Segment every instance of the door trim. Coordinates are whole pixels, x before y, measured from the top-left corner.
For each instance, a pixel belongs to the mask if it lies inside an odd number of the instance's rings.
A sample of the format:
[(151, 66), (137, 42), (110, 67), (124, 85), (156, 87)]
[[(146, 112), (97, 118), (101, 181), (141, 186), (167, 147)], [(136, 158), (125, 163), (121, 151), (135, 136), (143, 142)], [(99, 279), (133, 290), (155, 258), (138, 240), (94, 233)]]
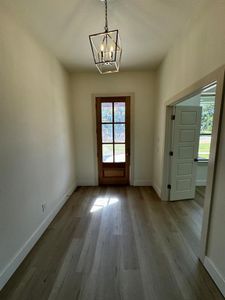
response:
[[(98, 151), (97, 149), (98, 157), (98, 181), (99, 185), (130, 185), (130, 97), (118, 96), (112, 97), (96, 97), (96, 116), (97, 120), (96, 124), (97, 134), (97, 143)], [(104, 102), (113, 104), (112, 109), (112, 119), (110, 124), (112, 124), (112, 139), (111, 144), (113, 144), (113, 162), (107, 163), (103, 161), (103, 156), (102, 145), (104, 144), (102, 134), (102, 124), (108, 124), (103, 122), (102, 121), (102, 111), (101, 106)], [(121, 102), (125, 104), (125, 118), (123, 122), (125, 126), (125, 139), (123, 143), (125, 147), (125, 162), (115, 162), (115, 145), (119, 143), (115, 141), (115, 129), (114, 125), (118, 123), (115, 119), (115, 103)], [(116, 176), (112, 175), (113, 172), (118, 174)], [(111, 173), (111, 175), (106, 175), (107, 172)], [(118, 172), (121, 173), (119, 176)]]
[(208, 176), (206, 192), (205, 196), (202, 231), (200, 247), (200, 251), (199, 258), (205, 266), (205, 260), (207, 253), (208, 239), (210, 224), (210, 218), (212, 205), (212, 201), (216, 163), (217, 154), (221, 124), (222, 109), (224, 94), (225, 64), (223, 66), (211, 73), (173, 97), (165, 103), (166, 109), (165, 143), (164, 151), (163, 172), (163, 177), (161, 197), (163, 201), (169, 201), (169, 195), (167, 187), (169, 175), (169, 156), (168, 154), (170, 150), (171, 122), (171, 118), (173, 111), (173, 106), (178, 103), (185, 100), (191, 96), (193, 96), (201, 91), (205, 87), (214, 83), (217, 83), (217, 88), (216, 92), (215, 105), (214, 124), (213, 129), (210, 156), (208, 167)]
[(95, 185), (98, 185), (98, 167), (97, 148), (97, 137), (96, 116), (96, 98), (101, 97), (130, 97), (130, 178), (130, 186), (134, 185), (134, 170), (135, 166), (134, 159), (134, 128), (135, 124), (134, 119), (135, 94), (135, 93), (128, 92), (125, 92), (121, 93), (95, 93), (91, 95), (92, 107), (93, 132), (93, 136), (94, 142), (93, 140), (94, 147), (93, 151), (94, 159), (94, 165), (95, 175), (94, 173), (95, 179)]

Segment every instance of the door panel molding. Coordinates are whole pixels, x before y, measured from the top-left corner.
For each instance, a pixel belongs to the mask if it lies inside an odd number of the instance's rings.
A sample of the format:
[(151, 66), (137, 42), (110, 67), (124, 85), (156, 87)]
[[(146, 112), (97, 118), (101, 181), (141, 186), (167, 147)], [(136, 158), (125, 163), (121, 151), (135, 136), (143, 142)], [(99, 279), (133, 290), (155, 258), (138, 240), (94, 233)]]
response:
[(175, 120), (171, 120), (174, 124), (172, 132), (172, 147), (171, 147), (173, 154), (171, 157), (171, 173), (170, 182), (171, 186), (170, 193), (170, 201), (190, 199), (193, 199), (195, 195), (195, 191), (196, 171), (197, 163), (193, 160), (197, 157), (200, 132), (201, 116), (202, 107), (182, 106), (177, 106), (175, 109)]

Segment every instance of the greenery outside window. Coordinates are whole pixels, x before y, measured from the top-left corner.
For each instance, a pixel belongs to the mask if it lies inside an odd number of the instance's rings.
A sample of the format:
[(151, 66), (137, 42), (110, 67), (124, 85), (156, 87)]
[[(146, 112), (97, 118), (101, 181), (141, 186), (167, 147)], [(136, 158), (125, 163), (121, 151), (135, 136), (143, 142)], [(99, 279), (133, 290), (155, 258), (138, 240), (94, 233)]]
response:
[(215, 104), (215, 95), (210, 94), (210, 95), (206, 94), (202, 94), (201, 96), (200, 105), (202, 108), (201, 124), (200, 137), (198, 155), (198, 159), (201, 161), (207, 161), (209, 158), (211, 142), (212, 129), (213, 125), (214, 108)]

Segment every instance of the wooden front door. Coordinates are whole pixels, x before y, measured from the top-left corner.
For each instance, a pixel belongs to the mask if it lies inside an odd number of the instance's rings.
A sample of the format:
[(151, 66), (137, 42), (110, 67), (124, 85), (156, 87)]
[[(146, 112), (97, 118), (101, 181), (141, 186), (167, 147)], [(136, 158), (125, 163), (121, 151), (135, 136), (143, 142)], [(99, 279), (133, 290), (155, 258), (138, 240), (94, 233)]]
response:
[(130, 97), (100, 97), (96, 98), (97, 130), (98, 166), (99, 178), (99, 185), (120, 184), (129, 184), (130, 149)]

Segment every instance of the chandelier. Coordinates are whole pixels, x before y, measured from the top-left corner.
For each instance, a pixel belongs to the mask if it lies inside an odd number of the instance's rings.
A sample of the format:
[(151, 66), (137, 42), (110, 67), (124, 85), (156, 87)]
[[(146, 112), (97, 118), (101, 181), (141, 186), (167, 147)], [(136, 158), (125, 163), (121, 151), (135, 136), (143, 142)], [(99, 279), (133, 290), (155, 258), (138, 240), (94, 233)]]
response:
[(89, 36), (94, 62), (97, 68), (101, 74), (113, 73), (119, 71), (120, 64), (122, 52), (121, 43), (118, 29), (109, 31), (108, 28), (108, 15), (107, 0), (100, 0), (105, 2), (105, 28), (104, 26), (105, 31), (103, 32), (90, 35)]

